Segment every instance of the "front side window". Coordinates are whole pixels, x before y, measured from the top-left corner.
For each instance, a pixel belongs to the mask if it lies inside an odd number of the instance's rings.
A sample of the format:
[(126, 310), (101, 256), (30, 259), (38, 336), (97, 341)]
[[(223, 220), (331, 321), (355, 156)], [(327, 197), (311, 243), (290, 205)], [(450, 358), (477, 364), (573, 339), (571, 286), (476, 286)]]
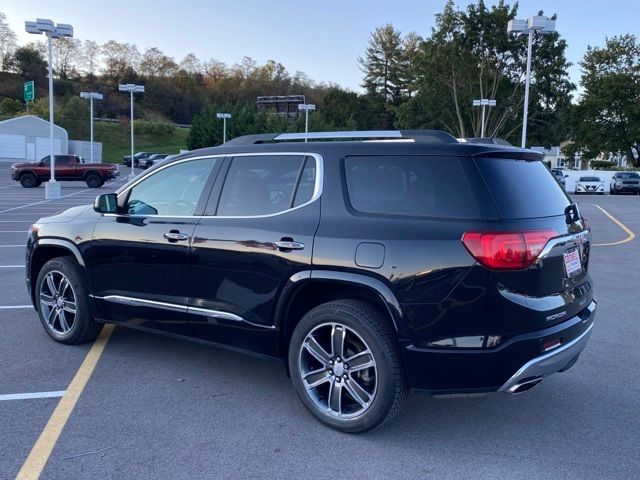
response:
[(188, 216), (193, 215), (210, 173), (217, 159), (213, 158), (208, 158), (179, 163), (160, 170), (146, 178), (130, 190), (125, 209), (128, 214), (136, 215)]
[(225, 180), (217, 210), (217, 216), (254, 216), (278, 213), (303, 204), (307, 202), (312, 198), (315, 186), (316, 167), (314, 158), (300, 155), (264, 155), (262, 156), (245, 156), (233, 158)]

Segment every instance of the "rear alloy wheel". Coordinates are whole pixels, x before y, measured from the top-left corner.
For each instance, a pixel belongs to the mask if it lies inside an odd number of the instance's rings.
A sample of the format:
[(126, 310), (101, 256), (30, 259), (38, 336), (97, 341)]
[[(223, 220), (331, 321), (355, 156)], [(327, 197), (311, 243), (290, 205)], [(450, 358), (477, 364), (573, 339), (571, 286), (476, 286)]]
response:
[(97, 188), (101, 187), (104, 183), (103, 179), (102, 178), (99, 174), (95, 173), (89, 173), (86, 177), (85, 179), (86, 183), (89, 188)]
[(25, 188), (32, 188), (37, 186), (37, 180), (34, 174), (30, 173), (25, 173), (20, 176), (20, 184)]
[(313, 309), (303, 317), (293, 333), (289, 350), (289, 366), (294, 386), (305, 407), (321, 422), (338, 430), (351, 433), (361, 433), (377, 427), (389, 420), (400, 410), (408, 393), (392, 332), (384, 318), (376, 309), (366, 303), (350, 300), (343, 300), (323, 304)]
[(39, 317), (47, 333), (56, 341), (68, 344), (80, 344), (95, 339), (102, 327), (92, 317), (88, 300), (88, 291), (83, 279), (84, 275), (80, 268), (74, 260), (68, 257), (59, 257), (48, 261), (41, 270), (37, 278), (35, 295)]

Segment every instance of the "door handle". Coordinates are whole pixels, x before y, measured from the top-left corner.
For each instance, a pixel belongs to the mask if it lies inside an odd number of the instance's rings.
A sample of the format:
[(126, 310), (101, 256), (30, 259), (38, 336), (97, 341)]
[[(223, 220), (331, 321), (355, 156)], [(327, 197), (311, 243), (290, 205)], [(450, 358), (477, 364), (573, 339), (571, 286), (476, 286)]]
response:
[(180, 241), (184, 241), (189, 239), (189, 235), (184, 233), (182, 233), (175, 231), (169, 231), (171, 232), (164, 233), (163, 236), (167, 240), (175, 242)]
[(304, 244), (300, 242), (292, 241), (275, 241), (277, 242), (273, 242), (274, 246), (280, 250), (282, 251), (293, 250), (300, 250), (304, 249)]

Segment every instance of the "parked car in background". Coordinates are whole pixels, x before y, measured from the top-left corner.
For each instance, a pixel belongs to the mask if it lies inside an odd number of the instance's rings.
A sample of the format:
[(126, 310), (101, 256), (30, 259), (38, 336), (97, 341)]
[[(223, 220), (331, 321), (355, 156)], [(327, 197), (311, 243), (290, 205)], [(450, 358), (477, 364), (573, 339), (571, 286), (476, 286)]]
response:
[[(95, 339), (105, 322), (214, 344), (283, 360), (302, 404), (321, 422), (340, 431), (359, 433), (381, 426), (400, 410), (410, 388), (441, 395), (499, 392), (514, 394), (528, 390), (550, 375), (572, 368), (589, 339), (597, 309), (589, 267), (591, 233), (578, 208), (555, 181), (538, 152), (507, 146), (461, 143), (447, 133), (435, 131), (393, 131), (381, 137), (380, 132), (350, 132), (353, 136), (374, 141), (339, 141), (346, 132), (314, 133), (325, 141), (302, 143), (305, 134), (263, 134), (235, 138), (222, 146), (186, 153), (144, 172), (116, 192), (98, 196), (95, 203), (41, 219), (28, 231), (25, 272), (29, 294), (46, 332), (59, 343), (76, 344)], [(553, 385), (567, 395), (575, 394), (564, 381)]]
[[(134, 154), (134, 167), (138, 167), (139, 166), (139, 162), (141, 159), (145, 159), (152, 155), (154, 155), (154, 152), (139, 152)], [(127, 166), (131, 167), (131, 156), (129, 155), (125, 155), (127, 156), (123, 156), (123, 163)]]
[(559, 183), (561, 184), (564, 189), (566, 186), (566, 179), (568, 175), (564, 173), (564, 170), (559, 168), (553, 168), (552, 167), (551, 172)]
[(575, 185), (575, 194), (591, 193), (592, 194), (605, 194), (605, 185), (601, 178), (596, 176), (581, 176)]
[(609, 194), (614, 195), (625, 193), (640, 195), (640, 174), (637, 172), (618, 172), (613, 175), (610, 183)]
[(142, 169), (146, 169), (152, 166), (156, 163), (165, 158), (169, 155), (167, 154), (153, 154), (145, 158), (140, 158), (138, 162), (138, 166)]
[[(120, 173), (117, 165), (106, 163), (97, 163), (89, 164), (85, 163), (83, 158), (75, 155), (55, 155), (55, 176), (57, 181), (85, 181), (88, 187), (97, 188), (103, 185), (106, 181), (115, 179)], [(36, 187), (49, 180), (51, 175), (51, 168), (50, 155), (37, 162), (14, 163), (11, 167), (11, 178), (26, 188)]]

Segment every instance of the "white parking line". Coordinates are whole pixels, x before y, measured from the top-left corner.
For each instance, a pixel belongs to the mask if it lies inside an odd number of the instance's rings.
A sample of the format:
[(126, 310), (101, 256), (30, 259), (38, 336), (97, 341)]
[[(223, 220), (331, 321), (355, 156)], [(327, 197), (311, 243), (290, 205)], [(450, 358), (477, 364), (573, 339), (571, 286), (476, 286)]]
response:
[(28, 309), (33, 308), (33, 305), (13, 305), (11, 306), (0, 306), (0, 310), (23, 309)]
[(23, 268), (26, 266), (24, 265), (0, 265), (0, 268)]
[(4, 394), (0, 395), (0, 401), (17, 400), (21, 400), (43, 398), (56, 398), (63, 397), (66, 391), (47, 391), (45, 392), (34, 392), (26, 393), (8, 394)]
[[(44, 203), (50, 202), (55, 200), (42, 200), (44, 201), (37, 202), (4, 210), (0, 211), (0, 214), (3, 213), (28, 207)], [(81, 190), (77, 192), (62, 196), (61, 199), (76, 195), (82, 193), (89, 191), (89, 189), (84, 189), (86, 190)]]
[(18, 244), (16, 245), (0, 245), (0, 248), (12, 248), (25, 247), (25, 245), (23, 244)]

